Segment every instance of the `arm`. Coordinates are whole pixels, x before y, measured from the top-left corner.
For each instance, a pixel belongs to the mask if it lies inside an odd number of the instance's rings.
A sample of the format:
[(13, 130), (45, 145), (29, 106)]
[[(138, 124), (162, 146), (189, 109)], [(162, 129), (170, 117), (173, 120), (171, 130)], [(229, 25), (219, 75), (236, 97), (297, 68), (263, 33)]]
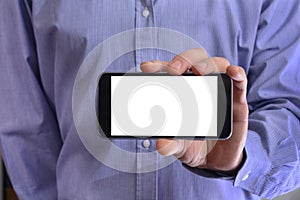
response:
[[(249, 120), (248, 136), (245, 149), (248, 157), (243, 167), (238, 174), (234, 184), (243, 188), (255, 194), (268, 198), (272, 198), (276, 196), (290, 191), (300, 186), (300, 168), (299, 157), (300, 135), (300, 55), (300, 12), (299, 1), (274, 1), (268, 5), (266, 4), (262, 13), (255, 46), (254, 56), (250, 68), (248, 76), (249, 85), (247, 97), (250, 111)], [(242, 180), (251, 170), (251, 172), (246, 180)]]
[(0, 1), (0, 89), (0, 147), (3, 158), (13, 185), (20, 199), (57, 199), (56, 176), (56, 164), (62, 143), (60, 137), (57, 123), (54, 112), (49, 105), (47, 98), (44, 93), (39, 75), (38, 56), (36, 52), (35, 45), (34, 32), (31, 23), (31, 9), (29, 0), (10, 0), (8, 1)]
[[(300, 34), (299, 25), (300, 14), (298, 1), (265, 1), (258, 30), (253, 58), (248, 75), (248, 95), (246, 100), (246, 78), (238, 66), (229, 66), (224, 62), (220, 62), (220, 59), (212, 58), (217, 67), (218, 71), (225, 71), (234, 81), (233, 122), (233, 134), (229, 140), (217, 142), (210, 151), (206, 149), (212, 141), (196, 141), (190, 142), (182, 140), (173, 141), (163, 140), (157, 141), (158, 151), (164, 155), (174, 155), (184, 163), (193, 172), (208, 177), (231, 178), (235, 178), (234, 184), (254, 194), (264, 197), (271, 198), (290, 191), (300, 186), (299, 146), (300, 140), (300, 66), (300, 56), (296, 55), (300, 50)], [(206, 74), (217, 70), (204, 68), (199, 65), (201, 54), (195, 50), (191, 50), (176, 56), (173, 60), (181, 60), (182, 67), (171, 68), (172, 63), (156, 62), (146, 62), (141, 64), (142, 71), (149, 72), (166, 71), (172, 74), (181, 74), (191, 66), (196, 74)], [(248, 117), (248, 109), (247, 102), (248, 101), (250, 113)], [(239, 76), (235, 73), (237, 69), (239, 72)]]

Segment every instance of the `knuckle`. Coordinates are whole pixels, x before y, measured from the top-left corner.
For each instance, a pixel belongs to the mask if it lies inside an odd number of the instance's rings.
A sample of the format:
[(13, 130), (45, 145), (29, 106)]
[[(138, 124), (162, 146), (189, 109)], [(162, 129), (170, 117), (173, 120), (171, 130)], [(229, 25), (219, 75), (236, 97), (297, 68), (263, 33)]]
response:
[(193, 159), (192, 155), (191, 155), (187, 153), (183, 154), (181, 157), (177, 158), (182, 161), (184, 163), (189, 165), (189, 164), (192, 160)]

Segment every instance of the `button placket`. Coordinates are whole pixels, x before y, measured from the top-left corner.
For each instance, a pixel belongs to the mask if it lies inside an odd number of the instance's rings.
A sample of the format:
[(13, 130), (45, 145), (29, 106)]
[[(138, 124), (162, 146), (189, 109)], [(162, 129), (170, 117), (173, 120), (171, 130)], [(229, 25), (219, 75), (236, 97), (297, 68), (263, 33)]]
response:
[[(137, 0), (136, 3), (137, 7), (136, 8), (136, 28), (153, 27), (155, 27), (154, 15), (153, 2), (152, 0)], [(155, 52), (150, 54), (143, 50), (138, 49), (142, 46), (143, 41), (140, 41), (148, 38), (141, 38), (141, 36), (137, 34), (136, 35), (136, 46), (135, 57), (135, 61), (136, 67), (137, 65), (136, 71), (141, 71), (139, 67), (140, 63), (144, 61), (151, 60), (155, 60), (157, 56)]]
[[(146, 199), (153, 200), (157, 199), (157, 178), (158, 172), (156, 171), (145, 173), (138, 173), (136, 176), (137, 181), (136, 190), (136, 199)], [(155, 141), (147, 139), (137, 139), (137, 170), (143, 167), (147, 167), (150, 160), (152, 165), (153, 164), (157, 165), (157, 154), (149, 153), (156, 150), (155, 145)], [(135, 28), (155, 27), (152, 5), (152, 0), (136, 0), (136, 10), (135, 17), (136, 15)], [(142, 44), (146, 38), (142, 38), (142, 36), (136, 32), (135, 37), (135, 42), (136, 47), (135, 54), (135, 65), (139, 66), (142, 61), (152, 60), (153, 58), (143, 51), (140, 47), (143, 46)], [(137, 67), (135, 71), (140, 71), (140, 67)]]

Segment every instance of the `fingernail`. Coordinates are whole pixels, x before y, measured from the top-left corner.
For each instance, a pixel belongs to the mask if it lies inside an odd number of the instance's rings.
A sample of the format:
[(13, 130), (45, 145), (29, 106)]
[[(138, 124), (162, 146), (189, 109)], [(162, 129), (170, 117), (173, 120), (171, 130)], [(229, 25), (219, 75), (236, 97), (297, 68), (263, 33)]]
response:
[(150, 62), (142, 62), (141, 61), (140, 66), (142, 65), (153, 64)]
[(236, 77), (237, 81), (242, 81), (244, 78), (240, 70), (241, 69), (235, 68), (234, 69), (234, 70), (236, 74), (235, 75), (235, 79)]
[(174, 61), (173, 61), (169, 64), (172, 68), (177, 69), (181, 69), (182, 67), (182, 62), (180, 60), (176, 60)]
[(199, 67), (204, 69), (205, 68), (209, 65), (205, 62), (202, 63), (199, 63), (198, 65)]
[(244, 79), (243, 75), (239, 72), (237, 74), (237, 79), (240, 81), (244, 80)]

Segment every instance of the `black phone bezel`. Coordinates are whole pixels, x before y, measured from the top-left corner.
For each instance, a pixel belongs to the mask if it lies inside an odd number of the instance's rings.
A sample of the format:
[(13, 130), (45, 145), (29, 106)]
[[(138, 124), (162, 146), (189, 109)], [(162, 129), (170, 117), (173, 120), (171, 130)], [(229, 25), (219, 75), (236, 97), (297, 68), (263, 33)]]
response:
[[(218, 76), (218, 108), (217, 136), (189, 136), (191, 137), (183, 136), (150, 136), (144, 137), (136, 136), (138, 137), (130, 136), (112, 136), (111, 133), (111, 76), (172, 76), (165, 73), (128, 73), (114, 72), (112, 73), (104, 73), (99, 77), (98, 88), (98, 110), (98, 120), (100, 127), (99, 133), (103, 136), (113, 139), (124, 139), (159, 138), (177, 138), (183, 139), (222, 140), (228, 139), (232, 133), (232, 122), (233, 118), (232, 107), (232, 80), (225, 73), (211, 74), (205, 76)], [(182, 76), (195, 76), (194, 74), (190, 73), (186, 73)]]

